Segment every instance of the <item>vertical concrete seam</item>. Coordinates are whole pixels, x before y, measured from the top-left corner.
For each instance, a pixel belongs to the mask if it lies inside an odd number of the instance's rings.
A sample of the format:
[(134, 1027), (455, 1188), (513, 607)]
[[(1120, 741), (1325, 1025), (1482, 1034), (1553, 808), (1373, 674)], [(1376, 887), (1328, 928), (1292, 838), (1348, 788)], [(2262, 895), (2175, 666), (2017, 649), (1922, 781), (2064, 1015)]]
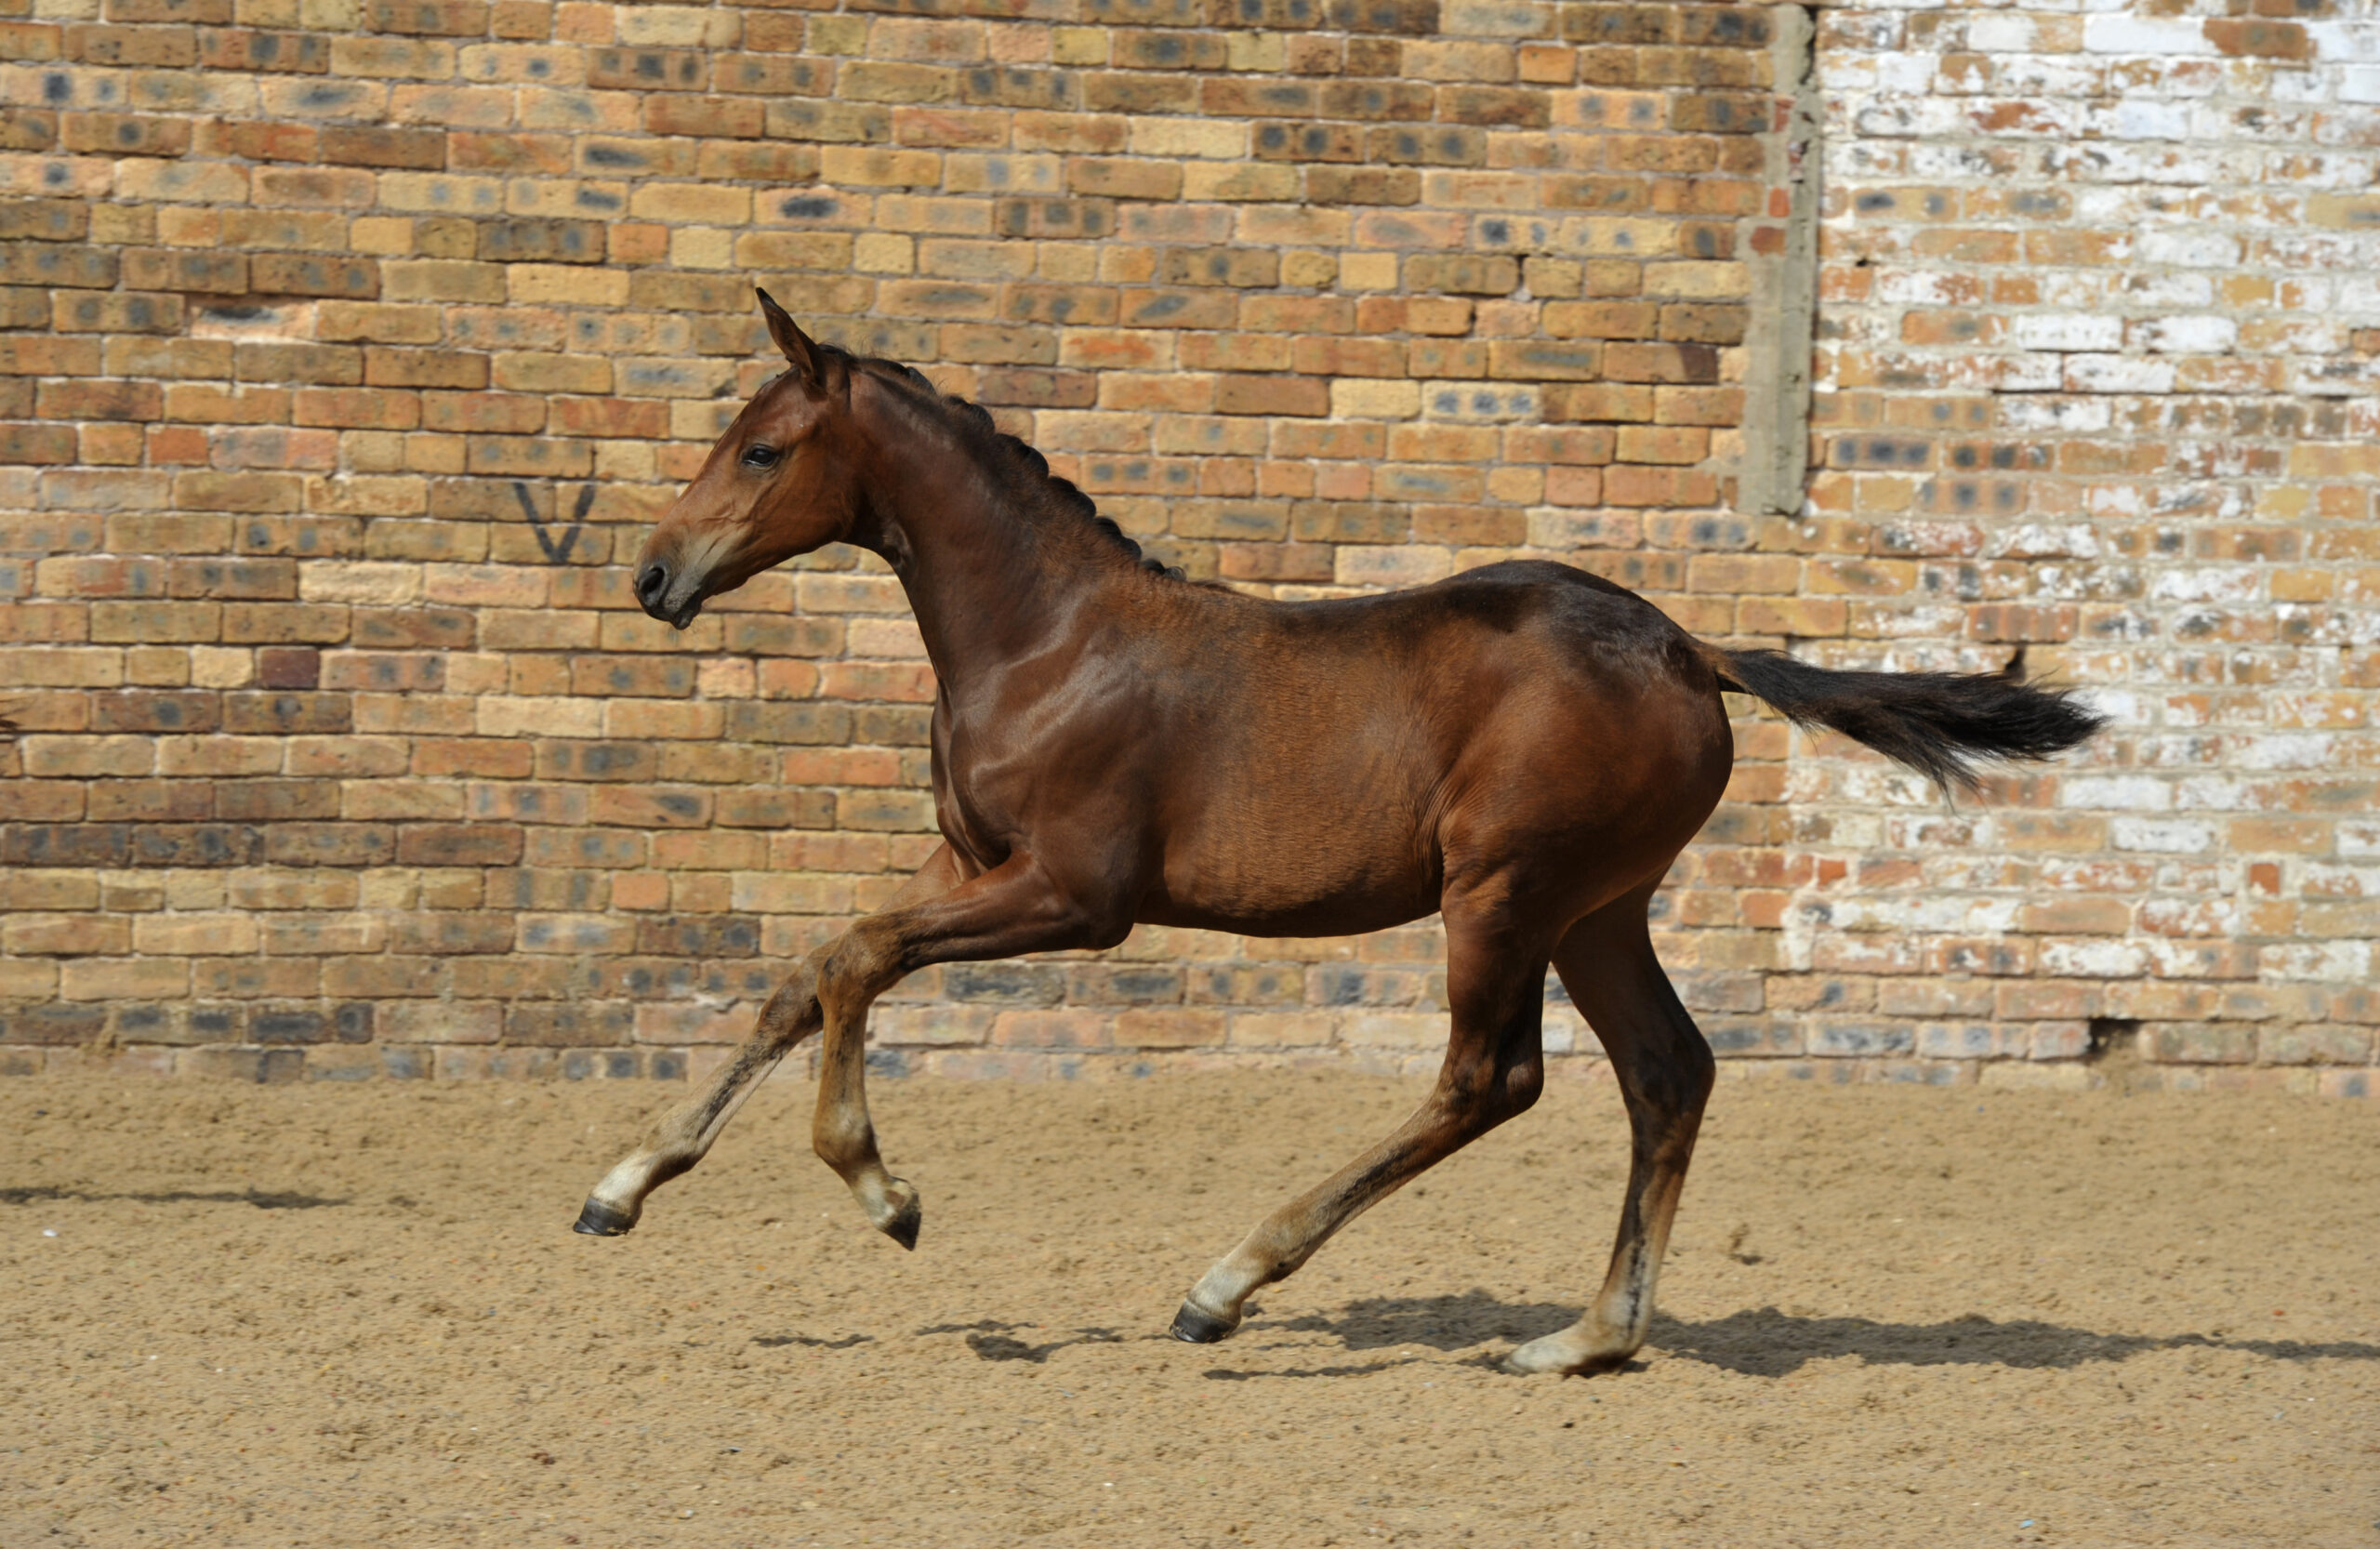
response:
[(1741, 465), (1738, 482), (1738, 509), (1748, 513), (1796, 515), (1802, 510), (1809, 457), (1809, 425), (1818, 275), (1817, 238), (1822, 158), (1816, 74), (1815, 5), (1786, 4), (1772, 8), (1771, 70), (1783, 121), (1765, 137), (1766, 183), (1786, 196), (1781, 246), (1753, 265)]

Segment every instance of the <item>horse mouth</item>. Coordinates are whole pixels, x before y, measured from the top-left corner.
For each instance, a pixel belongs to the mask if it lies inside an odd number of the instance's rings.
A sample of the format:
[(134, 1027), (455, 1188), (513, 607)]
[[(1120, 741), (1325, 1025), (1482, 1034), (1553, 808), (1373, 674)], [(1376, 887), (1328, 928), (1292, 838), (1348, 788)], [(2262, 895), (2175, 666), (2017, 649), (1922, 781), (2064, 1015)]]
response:
[(702, 610), (702, 599), (698, 594), (690, 598), (672, 613), (666, 616), (666, 621), (676, 630), (682, 631), (688, 629)]

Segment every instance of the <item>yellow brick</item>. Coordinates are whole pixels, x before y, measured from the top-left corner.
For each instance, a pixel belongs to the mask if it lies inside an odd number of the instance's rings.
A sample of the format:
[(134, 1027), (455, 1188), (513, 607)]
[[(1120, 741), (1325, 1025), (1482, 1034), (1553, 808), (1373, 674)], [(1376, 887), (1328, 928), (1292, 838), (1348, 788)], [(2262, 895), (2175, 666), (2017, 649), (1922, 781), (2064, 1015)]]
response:
[(2284, 569), (2273, 572), (2270, 582), (2271, 591), (2274, 602), (2318, 602), (2332, 596), (2335, 578), (2327, 570)]
[(1531, 505), (1542, 500), (1546, 479), (1542, 469), (1505, 467), (1490, 470), (1488, 480), (1488, 490), (1491, 497), (1501, 502), (1516, 505)]
[(619, 7), (615, 14), (615, 41), (629, 46), (679, 47), (726, 47), (734, 42), (740, 19), (735, 13), (702, 7), (637, 5)]
[(386, 209), (440, 214), (489, 216), (502, 213), (506, 208), (504, 181), (497, 178), (421, 173), (384, 172), (378, 179), (379, 205)]
[(1577, 298), (1583, 293), (1584, 265), (1574, 261), (1533, 257), (1523, 260), (1524, 282), (1531, 293), (1540, 299), (1554, 299)]
[(1277, 74), (1286, 68), (1287, 40), (1282, 34), (1271, 33), (1233, 33), (1226, 35), (1226, 60), (1229, 71)]
[(1249, 129), (1243, 123), (1160, 117), (1134, 119), (1131, 126), (1130, 147), (1134, 154), (1213, 159), (1243, 158), (1248, 154)]
[(1488, 42), (1415, 40), (1404, 45), (1403, 62), (1405, 73), (1416, 79), (1450, 82), (1501, 83), (1512, 81), (1516, 73), (1515, 52), (1506, 44)]
[(1039, 245), (1036, 271), (1037, 277), (1055, 283), (1074, 284), (1090, 283), (1097, 277), (1101, 248), (1091, 244), (1044, 243)]
[(456, 50), (453, 44), (437, 40), (372, 36), (347, 36), (331, 39), (331, 70), (334, 74), (380, 78), (407, 77), (427, 80), (445, 80), (456, 72)]
[(640, 218), (676, 222), (740, 223), (750, 220), (752, 197), (748, 190), (699, 183), (666, 183), (640, 186), (630, 199), (630, 213)]
[(907, 274), (914, 271), (916, 265), (914, 239), (907, 235), (883, 232), (867, 232), (860, 235), (854, 244), (852, 266), (860, 272), (888, 274)]
[(1064, 192), (1064, 159), (1054, 155), (1022, 152), (953, 152), (945, 158), (944, 190), (952, 194), (994, 192), (1057, 195)]
[(1334, 579), (1342, 586), (1410, 588), (1442, 579), (1453, 572), (1453, 550), (1438, 546), (1349, 544), (1337, 549), (1334, 558)]
[(1337, 418), (1408, 418), (1419, 414), (1421, 404), (1421, 384), (1408, 380), (1353, 378), (1339, 378), (1330, 383), (1331, 414)]
[(1335, 246), (1347, 243), (1353, 221), (1347, 211), (1292, 205), (1258, 206), (1236, 212), (1234, 228), (1238, 240), (1255, 245), (1293, 245)]
[(936, 239), (920, 243), (917, 260), (920, 273), (955, 278), (998, 279), (1021, 279), (1032, 274), (1034, 257), (1027, 243), (990, 241), (975, 242)]
[(586, 218), (591, 211), (615, 211), (625, 207), (630, 195), (629, 184), (607, 181), (587, 181), (550, 178), (515, 178), (506, 180), (506, 211), (510, 215), (559, 218)]
[(1300, 192), (1299, 169), (1287, 164), (1193, 162), (1183, 169), (1183, 198), (1194, 201), (1283, 202), (1296, 200)]
[(179, 1000), (189, 993), (190, 965), (178, 958), (138, 958), (126, 960), (86, 959), (67, 961), (60, 965), (60, 994), (66, 1000)]
[(1323, 288), (1332, 285), (1338, 277), (1338, 259), (1330, 253), (1300, 251), (1284, 255), (1281, 272), (1283, 285), (1294, 287)]
[(259, 933), (255, 918), (244, 913), (214, 914), (174, 914), (141, 915), (133, 921), (132, 943), (135, 952), (182, 955), (215, 955), (253, 953), (258, 949)]
[(2309, 195), (2306, 202), (2306, 218), (2311, 225), (2328, 228), (2361, 230), (2380, 230), (2380, 195), (2318, 192)]
[(137, 200), (185, 202), (217, 205), (245, 204), (248, 194), (248, 179), (245, 167), (223, 162), (178, 162), (136, 159), (116, 163), (114, 178), (116, 197)]
[(2337, 443), (2319, 444), (2299, 443), (2289, 450), (2289, 473), (2294, 478), (2305, 479), (2380, 478), (2380, 444), (2357, 444)]
[(408, 218), (387, 217), (361, 217), (350, 225), (350, 245), (354, 252), (379, 256), (405, 256), (413, 251), (413, 221)]
[(518, 697), (489, 695), (477, 700), (475, 724), (479, 735), (488, 736), (534, 735), (569, 737), (590, 737), (602, 735), (606, 701), (592, 698)]
[(928, 195), (888, 193), (876, 198), (874, 224), (878, 230), (935, 235), (986, 236), (993, 235), (991, 203), (979, 198), (948, 198)]
[(1053, 63), (1063, 65), (1089, 65), (1107, 63), (1110, 54), (1108, 33), (1103, 27), (1060, 27), (1052, 28), (1051, 37), (1051, 59)]
[(725, 269), (734, 265), (735, 232), (713, 228), (678, 228), (670, 233), (669, 254), (672, 266), (689, 269)]
[(865, 52), (870, 20), (864, 16), (821, 16), (811, 18), (807, 23), (806, 41), (809, 51), (825, 56), (855, 56)]
[(659, 459), (654, 444), (645, 442), (614, 441), (606, 440), (595, 445), (594, 477), (599, 481), (632, 484), (652, 483), (659, 478)]
[(986, 53), (984, 23), (980, 21), (897, 17), (879, 17), (870, 24), (867, 52), (870, 58), (935, 63), (972, 63), (983, 60)]
[(515, 302), (617, 307), (627, 304), (630, 276), (626, 271), (590, 266), (532, 264), (508, 265), (506, 271), (509, 298)]
[(1591, 217), (1564, 219), (1555, 230), (1554, 245), (1561, 252), (1598, 257), (1625, 256), (1651, 258), (1662, 258), (1675, 250), (1677, 220), (1620, 217)]
[(1351, 291), (1390, 291), (1398, 287), (1399, 259), (1395, 253), (1365, 253), (1343, 254), (1339, 260), (1339, 288)]
[(215, 689), (231, 689), (244, 687), (253, 682), (255, 670), (254, 651), (247, 649), (200, 645), (192, 647), (191, 652), (190, 681), (193, 687)]
[(1751, 271), (1745, 263), (1726, 261), (1674, 261), (1646, 265), (1644, 276), (1644, 294), (1648, 297), (1679, 299), (1739, 299), (1751, 295)]
[(422, 589), (422, 573), (420, 565), (388, 562), (343, 562), (317, 560), (302, 567), (299, 574), (299, 597), (308, 602), (325, 602), (375, 606), (405, 606), (418, 602)]
[(821, 179), (829, 185), (933, 187), (940, 182), (942, 159), (937, 152), (829, 145), (821, 148)]

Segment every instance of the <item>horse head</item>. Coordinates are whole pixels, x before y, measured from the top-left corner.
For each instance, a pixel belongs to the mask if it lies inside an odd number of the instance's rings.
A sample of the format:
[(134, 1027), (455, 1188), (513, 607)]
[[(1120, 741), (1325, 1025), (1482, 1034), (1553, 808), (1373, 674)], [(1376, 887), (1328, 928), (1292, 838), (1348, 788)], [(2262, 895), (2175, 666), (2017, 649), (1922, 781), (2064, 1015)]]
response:
[(788, 559), (846, 537), (861, 508), (850, 436), (851, 360), (841, 352), (820, 348), (763, 289), (757, 293), (771, 336), (790, 365), (756, 392), (715, 444), (699, 472), (665, 514), (640, 551), (634, 570), (635, 593), (647, 615), (684, 629), (706, 601)]

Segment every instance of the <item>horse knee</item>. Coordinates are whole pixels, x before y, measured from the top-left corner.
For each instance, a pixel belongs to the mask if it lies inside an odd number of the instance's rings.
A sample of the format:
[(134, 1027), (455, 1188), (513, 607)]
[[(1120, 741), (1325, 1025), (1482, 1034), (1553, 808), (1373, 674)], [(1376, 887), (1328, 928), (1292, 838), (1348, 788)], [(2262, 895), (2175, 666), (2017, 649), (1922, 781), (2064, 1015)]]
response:
[(764, 1005), (757, 1020), (756, 1036), (772, 1048), (788, 1047), (817, 1029), (823, 1014), (817, 993), (817, 979), (814, 970), (799, 973), (786, 981)]
[(1480, 1134), (1528, 1110), (1541, 1093), (1543, 1079), (1541, 1060), (1527, 1060), (1495, 1068), (1474, 1068), (1458, 1072), (1442, 1084), (1439, 1096), (1442, 1105), (1460, 1129), (1471, 1135)]
[(817, 962), (813, 990), (822, 1008), (833, 1008), (868, 1000), (899, 976), (897, 971), (888, 973), (890, 952), (863, 933), (863, 928), (855, 927), (825, 951)]

